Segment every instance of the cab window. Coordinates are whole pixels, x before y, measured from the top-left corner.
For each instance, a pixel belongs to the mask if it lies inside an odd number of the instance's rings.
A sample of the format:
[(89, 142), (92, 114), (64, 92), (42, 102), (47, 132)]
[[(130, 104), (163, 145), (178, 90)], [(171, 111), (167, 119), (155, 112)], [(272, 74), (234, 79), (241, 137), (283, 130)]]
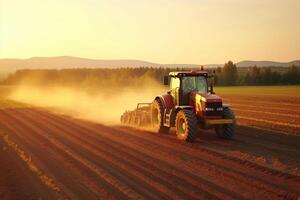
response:
[(190, 92), (206, 93), (207, 91), (207, 79), (205, 77), (201, 76), (187, 76), (182, 78), (182, 86), (183, 92), (184, 94), (188, 94)]

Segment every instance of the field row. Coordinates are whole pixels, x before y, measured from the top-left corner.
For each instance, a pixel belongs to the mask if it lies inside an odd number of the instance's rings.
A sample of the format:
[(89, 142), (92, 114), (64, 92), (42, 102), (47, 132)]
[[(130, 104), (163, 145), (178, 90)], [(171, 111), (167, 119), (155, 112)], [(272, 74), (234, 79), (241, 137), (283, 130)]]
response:
[[(0, 112), (1, 126), (10, 136), (14, 140), (29, 154), (38, 167), (52, 178), (63, 195), (69, 198), (82, 197), (91, 199), (108, 198), (123, 199), (127, 198), (138, 199), (198, 199), (202, 197), (212, 199), (239, 199), (256, 198), (279, 199), (286, 197), (295, 197), (300, 187), (299, 177), (287, 174), (279, 171), (271, 170), (249, 162), (221, 154), (205, 149), (179, 142), (175, 139), (168, 138), (169, 136), (163, 137), (158, 140), (160, 136), (127, 129), (115, 129), (96, 124), (53, 115), (43, 111), (26, 109), (24, 110), (8, 110)], [(11, 121), (16, 122), (13, 126)]]
[(300, 135), (300, 105), (295, 103), (295, 104), (288, 103), (282, 102), (284, 103), (273, 103), (271, 100), (268, 104), (268, 98), (264, 102), (260, 101), (255, 101), (254, 99), (250, 98), (241, 99), (237, 99), (233, 97), (224, 98), (225, 102), (230, 102), (231, 105), (237, 116), (239, 124), (244, 125), (249, 125), (263, 128), (268, 129), (276, 130), (280, 132), (283, 132), (287, 134), (293, 134)]

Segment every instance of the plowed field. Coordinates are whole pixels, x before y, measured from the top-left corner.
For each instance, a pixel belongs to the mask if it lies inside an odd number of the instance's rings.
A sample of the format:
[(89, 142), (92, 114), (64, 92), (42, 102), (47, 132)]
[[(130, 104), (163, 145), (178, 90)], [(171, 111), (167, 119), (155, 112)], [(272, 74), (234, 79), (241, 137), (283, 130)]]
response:
[[(0, 199), (149, 199), (299, 199), (300, 189), (300, 178), (299, 174), (300, 154), (299, 123), (300, 108), (297, 101), (287, 103), (282, 111), (272, 108), (277, 105), (260, 100), (257, 105), (261, 109), (254, 109), (249, 102), (253, 99), (242, 99), (236, 100), (226, 97), (232, 104), (237, 113), (240, 124), (237, 131), (236, 139), (232, 141), (218, 139), (212, 132), (202, 132), (198, 140), (194, 143), (185, 143), (177, 140), (173, 134), (163, 135), (126, 127), (108, 126), (60, 115), (56, 115), (42, 109), (28, 108), (4, 109), (0, 111), (1, 153)], [(6, 165), (14, 165), (13, 170)], [(297, 112), (288, 112), (296, 108)], [(12, 171), (10, 176), (4, 175)], [(286, 134), (281, 134), (278, 130)], [(250, 125), (255, 127), (244, 126)]]
[(276, 96), (261, 96), (253, 97), (237, 95), (222, 95), (222, 96), (226, 102), (230, 102), (237, 116), (238, 120), (240, 124), (245, 125), (252, 126), (260, 128), (271, 129), (275, 131), (287, 134), (293, 134), (300, 135), (300, 102), (299, 98)]

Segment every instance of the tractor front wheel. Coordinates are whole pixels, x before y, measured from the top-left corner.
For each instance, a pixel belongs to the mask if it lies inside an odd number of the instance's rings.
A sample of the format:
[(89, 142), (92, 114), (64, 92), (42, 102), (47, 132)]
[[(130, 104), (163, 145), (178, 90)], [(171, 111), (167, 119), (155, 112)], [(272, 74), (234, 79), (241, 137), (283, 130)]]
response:
[(218, 136), (219, 137), (225, 139), (233, 139), (234, 135), (235, 135), (236, 123), (235, 115), (233, 111), (229, 108), (224, 108), (223, 113), (224, 120), (225, 119), (232, 119), (233, 121), (233, 123), (231, 124), (219, 126), (215, 128), (216, 133)]
[(175, 124), (176, 130), (176, 134), (178, 139), (187, 141), (191, 142), (194, 141), (198, 134), (198, 125), (196, 116), (192, 110), (185, 110), (183, 109), (178, 112), (176, 116), (176, 126)]

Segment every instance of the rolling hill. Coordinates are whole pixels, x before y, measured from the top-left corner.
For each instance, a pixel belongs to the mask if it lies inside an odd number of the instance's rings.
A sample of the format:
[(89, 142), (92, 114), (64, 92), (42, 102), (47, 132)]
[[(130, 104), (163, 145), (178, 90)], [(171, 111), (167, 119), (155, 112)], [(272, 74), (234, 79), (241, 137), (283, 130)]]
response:
[[(27, 59), (0, 59), (0, 73), (8, 73), (13, 72), (19, 69), (29, 68), (30, 69), (51, 69), (74, 68), (110, 68), (133, 67), (180, 67), (197, 68), (201, 66), (200, 64), (161, 64), (138, 60), (113, 60), (93, 59), (81, 58), (77, 57), (65, 56), (61, 56), (59, 57), (35, 57)], [(289, 66), (294, 65), (300, 66), (300, 60), (294, 60), (296, 61), (289, 62), (283, 63), (285, 62), (261, 61), (242, 61), (237, 63), (237, 67), (246, 67), (255, 65), (259, 67), (266, 66), (278, 66), (285, 67)], [(223, 64), (204, 64), (205, 67), (210, 67), (223, 66)]]
[(242, 61), (237, 63), (237, 66), (240, 67), (245, 67), (254, 66), (256, 65), (258, 67), (288, 67), (293, 65), (300, 66), (300, 60), (294, 60), (296, 61), (286, 62), (282, 62), (266, 61)]

